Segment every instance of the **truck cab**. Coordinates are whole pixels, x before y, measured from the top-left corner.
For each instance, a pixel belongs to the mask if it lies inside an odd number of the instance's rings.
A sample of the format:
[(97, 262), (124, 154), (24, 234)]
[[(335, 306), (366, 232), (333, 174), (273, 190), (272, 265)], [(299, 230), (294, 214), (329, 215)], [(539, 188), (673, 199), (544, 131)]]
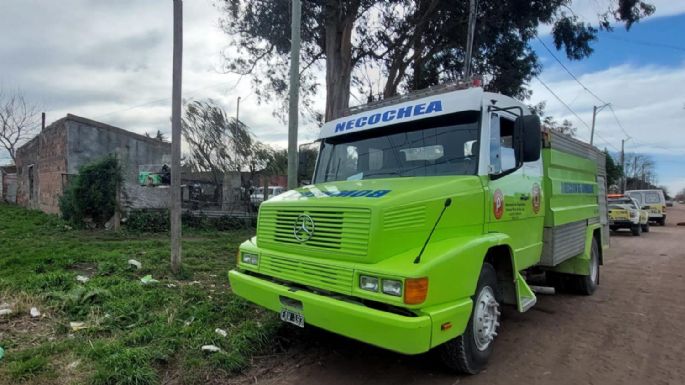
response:
[(236, 268), (228, 273), (234, 293), (280, 314), (282, 320), (302, 327), (309, 324), (361, 341), (405, 354), (419, 354), (437, 348), (448, 367), (461, 372), (476, 373), (486, 365), (499, 329), (501, 306), (510, 305), (523, 313), (535, 305), (537, 299), (525, 279), (530, 271), (547, 271), (572, 283), (577, 290), (589, 295), (597, 288), (602, 250), (606, 245), (606, 196), (601, 152), (588, 145), (551, 133), (541, 133), (539, 118), (520, 102), (506, 96), (458, 84), (360, 107), (321, 127), (320, 150), (312, 184), (279, 195), (260, 205), (256, 237), (241, 244)]

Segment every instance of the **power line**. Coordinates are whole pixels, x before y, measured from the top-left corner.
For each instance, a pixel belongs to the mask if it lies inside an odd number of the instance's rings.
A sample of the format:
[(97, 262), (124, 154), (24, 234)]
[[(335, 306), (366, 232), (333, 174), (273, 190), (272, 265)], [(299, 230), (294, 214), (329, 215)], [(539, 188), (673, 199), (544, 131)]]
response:
[(656, 42), (652, 42), (640, 40), (630, 39), (625, 38), (616, 36), (606, 35), (604, 38), (621, 41), (633, 44), (646, 46), (654, 48), (664, 48), (678, 51), (685, 52), (685, 47), (663, 43)]
[[(544, 42), (538, 35), (537, 39), (541, 44), (547, 51), (561, 66), (582, 88), (596, 99), (603, 104), (607, 105), (610, 109), (615, 120), (617, 124), (625, 136), (631, 139), (631, 135), (628, 134), (617, 115), (612, 105), (601, 98), (591, 90), (583, 83), (580, 80), (572, 71), (566, 67), (563, 63)], [(595, 134), (601, 138), (601, 136), (597, 133)]]
[[(591, 128), (572, 108), (565, 102), (541, 79), (536, 75), (535, 77), (554, 97), (570, 112), (589, 130), (591, 130)], [(600, 135), (596, 134), (598, 137), (608, 145), (617, 151), (619, 151), (617, 147), (616, 147)]]
[(604, 104), (609, 104), (594, 93), (577, 78), (563, 63), (552, 51), (542, 40), (538, 35), (537, 39), (548, 52), (561, 66), (580, 86), (591, 95), (599, 101)]
[(611, 111), (614, 118), (617, 124), (620, 128), (624, 134), (627, 138), (631, 138), (631, 137), (627, 132), (621, 123), (612, 105), (610, 103), (608, 106)]

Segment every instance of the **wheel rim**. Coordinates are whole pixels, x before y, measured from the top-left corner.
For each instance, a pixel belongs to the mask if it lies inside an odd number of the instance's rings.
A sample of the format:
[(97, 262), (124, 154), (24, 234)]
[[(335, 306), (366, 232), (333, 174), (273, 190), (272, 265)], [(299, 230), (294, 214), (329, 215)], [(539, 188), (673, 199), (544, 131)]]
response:
[(597, 282), (598, 270), (598, 262), (594, 246), (592, 252), (591, 256), (590, 275), (592, 282), (595, 283)]
[(499, 325), (498, 319), (500, 314), (498, 301), (497, 303), (493, 290), (489, 286), (485, 286), (480, 292), (475, 302), (473, 318), (473, 331), (475, 343), (478, 350), (483, 351), (487, 349), (497, 335), (496, 329)]

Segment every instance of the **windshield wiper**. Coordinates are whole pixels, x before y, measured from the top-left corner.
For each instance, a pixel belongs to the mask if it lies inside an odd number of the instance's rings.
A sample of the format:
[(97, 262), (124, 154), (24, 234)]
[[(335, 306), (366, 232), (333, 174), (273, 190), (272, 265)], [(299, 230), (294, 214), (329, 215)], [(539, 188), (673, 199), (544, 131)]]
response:
[(369, 176), (388, 175), (393, 175), (402, 176), (402, 173), (397, 171), (388, 171), (384, 172), (365, 173), (362, 179), (367, 179), (365, 178)]

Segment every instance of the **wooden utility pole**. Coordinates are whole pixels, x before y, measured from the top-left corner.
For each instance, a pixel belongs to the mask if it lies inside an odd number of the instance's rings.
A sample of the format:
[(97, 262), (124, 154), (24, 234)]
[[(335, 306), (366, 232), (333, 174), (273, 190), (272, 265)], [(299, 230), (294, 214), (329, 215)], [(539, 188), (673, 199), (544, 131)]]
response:
[(624, 150), (625, 142), (629, 140), (631, 138), (626, 138), (628, 139), (622, 139), (621, 148), (621, 164), (622, 178), (621, 193), (625, 193), (627, 179), (625, 171), (625, 152)]
[(293, 189), (297, 187), (298, 171), (298, 150), (297, 141), (298, 133), (299, 79), (300, 42), (301, 14), (301, 0), (292, 0), (291, 40), (289, 100), (289, 109), (288, 148), (288, 178), (287, 176), (288, 189)]
[(239, 95), (237, 98), (236, 115), (236, 124), (237, 122), (239, 127), (240, 119), (239, 121), (239, 116), (240, 102), (241, 98)]
[(591, 130), (590, 145), (593, 145), (595, 128), (596, 117), (597, 113), (603, 109), (604, 108), (610, 105), (610, 103), (607, 103), (603, 105), (598, 107), (599, 106), (593, 106), (593, 113)]
[(476, 0), (470, 0), (469, 11), (469, 15), (467, 35), (467, 39), (463, 69), (464, 80), (467, 81), (471, 78), (471, 64), (475, 31), (476, 21), (476, 17), (477, 7)]
[(183, 41), (182, 37), (183, 33), (182, 18), (182, 0), (173, 0), (173, 64), (172, 87), (172, 136), (171, 183), (170, 195), (171, 205), (170, 215), (171, 233), (171, 270), (175, 273), (179, 273), (181, 269), (181, 192), (180, 188), (181, 176), (180, 162), (181, 150), (181, 108), (182, 86), (182, 59)]

